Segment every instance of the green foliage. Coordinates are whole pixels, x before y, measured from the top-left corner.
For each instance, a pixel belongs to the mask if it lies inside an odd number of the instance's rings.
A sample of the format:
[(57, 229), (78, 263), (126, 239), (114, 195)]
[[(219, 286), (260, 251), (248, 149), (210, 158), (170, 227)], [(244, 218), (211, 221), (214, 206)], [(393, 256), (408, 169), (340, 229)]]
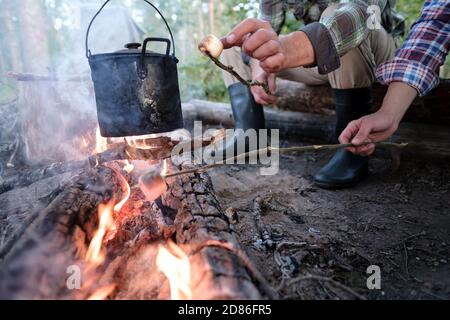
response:
[(424, 1), (422, 0), (397, 0), (397, 5), (396, 10), (403, 15), (406, 19), (406, 26), (407, 30), (409, 30), (411, 26), (418, 18), (420, 14)]
[[(228, 97), (222, 78), (222, 71), (198, 52), (197, 45), (206, 34), (213, 33), (219, 36), (224, 35), (243, 19), (257, 16), (259, 0), (151, 0), (164, 14), (173, 30), (177, 49), (177, 56), (180, 61), (179, 67), (180, 85), (183, 100), (202, 98), (219, 101), (227, 101)], [(101, 5), (104, 0), (38, 0), (45, 4), (45, 19), (48, 23), (49, 55), (58, 56), (62, 52), (66, 52), (69, 39), (67, 35), (73, 32), (70, 23), (66, 23), (73, 14), (68, 8), (68, 4), (74, 5), (81, 4)], [(130, 0), (114, 0), (112, 4), (122, 3), (129, 11), (137, 23), (145, 30), (149, 36), (167, 36), (167, 32), (161, 21), (144, 1)], [(423, 0), (397, 0), (397, 10), (406, 17), (408, 29), (418, 17), (423, 4)], [(289, 12), (282, 33), (287, 33), (300, 28), (301, 24)], [(0, 67), (3, 71), (10, 70), (10, 57), (5, 54), (3, 58), (7, 66)], [(4, 86), (0, 86), (0, 96), (9, 96), (10, 92)], [(450, 76), (450, 58), (447, 62), (448, 69), (446, 76)], [(0, 43), (2, 38), (2, 22), (0, 18)], [(55, 28), (57, 19), (61, 22), (59, 29)], [(7, 0), (0, 0), (0, 5), (4, 5)], [(14, 22), (17, 26), (18, 19), (14, 16)], [(79, 32), (84, 32), (86, 28), (82, 27)], [(210, 14), (213, 7), (213, 15)], [(16, 32), (20, 34), (20, 28)]]
[(224, 84), (221, 71), (213, 65), (213, 63), (207, 58), (196, 54), (180, 66), (180, 89), (183, 100), (189, 100), (193, 98), (205, 98), (214, 101), (222, 101), (226, 102), (228, 98), (227, 91)]
[[(404, 15), (406, 19), (406, 27), (408, 31), (414, 22), (419, 18), (424, 1), (422, 0), (397, 0), (397, 11)], [(450, 78), (450, 56), (448, 56), (444, 66), (441, 71), (441, 78)]]

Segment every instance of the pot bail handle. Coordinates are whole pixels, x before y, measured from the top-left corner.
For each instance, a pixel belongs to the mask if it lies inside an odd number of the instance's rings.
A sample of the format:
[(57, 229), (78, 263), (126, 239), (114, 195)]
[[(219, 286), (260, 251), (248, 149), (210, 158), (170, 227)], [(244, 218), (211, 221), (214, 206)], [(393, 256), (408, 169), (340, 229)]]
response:
[(171, 43), (169, 39), (161, 38), (146, 38), (143, 43), (142, 48), (141, 60), (140, 65), (137, 70), (138, 75), (142, 80), (146, 78), (147, 76), (147, 69), (145, 65), (145, 60), (147, 49), (148, 43), (151, 42), (162, 42), (167, 44), (166, 51), (166, 56), (170, 56)]
[[(92, 54), (89, 48), (89, 36), (91, 28), (94, 22), (106, 6), (111, 0), (106, 0), (105, 2), (100, 8), (94, 16), (90, 22), (87, 29), (85, 42), (86, 56), (89, 59)], [(172, 44), (173, 51), (172, 54), (174, 56), (176, 55), (175, 44), (173, 34), (171, 29), (168, 23), (165, 18), (161, 12), (157, 7), (147, 0), (142, 0), (144, 1), (154, 9), (159, 15), (161, 17), (169, 32)], [(169, 50), (170, 53), (170, 44), (168, 48)]]

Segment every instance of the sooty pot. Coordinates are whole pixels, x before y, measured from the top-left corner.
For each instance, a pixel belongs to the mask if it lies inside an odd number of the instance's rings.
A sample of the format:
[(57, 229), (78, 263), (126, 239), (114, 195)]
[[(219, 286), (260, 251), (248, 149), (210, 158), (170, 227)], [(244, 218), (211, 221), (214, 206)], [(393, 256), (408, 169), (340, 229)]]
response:
[[(86, 54), (89, 61), (95, 93), (99, 126), (102, 137), (117, 137), (136, 136), (169, 132), (183, 127), (183, 121), (179, 89), (177, 66), (178, 60), (175, 55), (175, 47), (172, 32), (165, 18), (155, 6), (146, 0), (144, 0), (158, 12), (169, 31), (171, 39), (157, 38), (147, 38), (141, 43), (131, 43), (124, 45), (126, 49), (111, 53), (97, 54), (92, 54), (89, 48), (89, 33), (94, 21), (104, 8), (111, 0), (107, 0), (93, 18), (89, 25), (86, 36)], [(165, 53), (157, 53), (147, 50), (151, 44), (157, 42), (162, 42), (167, 45)]]

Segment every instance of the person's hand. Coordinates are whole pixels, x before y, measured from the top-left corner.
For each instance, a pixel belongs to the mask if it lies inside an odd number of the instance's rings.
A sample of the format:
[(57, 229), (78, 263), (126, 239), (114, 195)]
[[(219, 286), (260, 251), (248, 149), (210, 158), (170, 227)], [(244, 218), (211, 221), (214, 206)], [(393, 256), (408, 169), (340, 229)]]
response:
[(227, 49), (236, 46), (240, 46), (246, 54), (260, 61), (261, 68), (267, 73), (277, 73), (285, 69), (303, 66), (313, 65), (315, 61), (315, 52), (311, 42), (306, 34), (301, 31), (293, 32), (284, 36), (278, 36), (271, 26), (269, 22), (256, 19), (247, 19), (242, 22), (233, 29), (228, 35), (221, 39), (224, 49)]
[(252, 81), (258, 81), (262, 83), (267, 83), (269, 87), (271, 94), (266, 93), (264, 89), (260, 86), (252, 86), (251, 91), (256, 103), (264, 105), (275, 104), (277, 101), (277, 97), (273, 95), (276, 90), (276, 74), (269, 74), (264, 71), (259, 65), (256, 61), (252, 61), (251, 65), (252, 73)]
[(350, 147), (348, 150), (358, 155), (367, 156), (371, 155), (375, 150), (375, 145), (372, 143), (363, 145), (364, 143), (371, 142), (379, 142), (388, 139), (397, 129), (400, 121), (399, 117), (392, 113), (379, 111), (375, 113), (351, 122), (342, 133), (339, 138), (340, 143), (344, 144), (351, 143), (358, 147)]
[(284, 49), (276, 32), (274, 31), (269, 22), (256, 19), (246, 19), (238, 25), (225, 37), (221, 39), (225, 49), (235, 46), (240, 46), (245, 53), (253, 58), (258, 60), (262, 69), (267, 73), (276, 73), (280, 71), (284, 68), (286, 57)]

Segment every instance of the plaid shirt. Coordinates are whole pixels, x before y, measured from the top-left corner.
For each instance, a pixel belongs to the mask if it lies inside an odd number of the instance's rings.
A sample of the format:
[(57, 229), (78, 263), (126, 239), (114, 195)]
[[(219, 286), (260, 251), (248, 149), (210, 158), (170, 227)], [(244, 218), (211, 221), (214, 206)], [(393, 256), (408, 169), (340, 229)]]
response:
[[(270, 22), (275, 31), (279, 34), (284, 23), (287, 11), (292, 11), (297, 20), (302, 20), (307, 24), (320, 21), (329, 31), (337, 53), (340, 56), (359, 45), (368, 35), (370, 31), (367, 24), (369, 18), (368, 7), (374, 5), (380, 7), (381, 23), (386, 30), (394, 35), (404, 34), (404, 19), (394, 11), (396, 0), (291, 0), (261, 0), (259, 18)], [(340, 2), (339, 8), (332, 16), (320, 19), (323, 12), (329, 5)]]
[(444, 63), (447, 55), (450, 49), (450, 0), (426, 0), (420, 18), (413, 26), (402, 48), (397, 51), (395, 58), (391, 61), (381, 65), (377, 71), (377, 77), (380, 82), (384, 84), (389, 84), (396, 81), (405, 83), (413, 87), (423, 96), (439, 84), (439, 69)]

